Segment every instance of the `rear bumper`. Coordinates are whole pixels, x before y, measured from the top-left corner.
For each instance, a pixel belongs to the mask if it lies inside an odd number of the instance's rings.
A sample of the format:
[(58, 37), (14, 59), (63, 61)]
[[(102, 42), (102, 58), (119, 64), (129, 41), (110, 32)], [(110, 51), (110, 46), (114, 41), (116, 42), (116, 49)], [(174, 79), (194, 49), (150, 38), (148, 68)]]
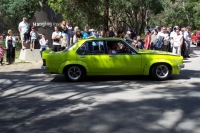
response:
[(178, 65), (179, 68), (184, 68), (186, 66), (183, 64)]
[(41, 69), (44, 70), (48, 70), (48, 67), (46, 66), (41, 66)]

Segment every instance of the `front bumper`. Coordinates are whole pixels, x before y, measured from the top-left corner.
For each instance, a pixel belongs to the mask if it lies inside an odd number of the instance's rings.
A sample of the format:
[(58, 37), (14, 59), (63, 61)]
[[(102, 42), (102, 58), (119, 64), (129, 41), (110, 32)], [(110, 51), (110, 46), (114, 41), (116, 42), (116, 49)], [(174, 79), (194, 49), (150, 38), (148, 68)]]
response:
[(186, 66), (183, 64), (178, 65), (179, 68), (184, 68)]
[(41, 66), (41, 69), (44, 70), (48, 70), (48, 67), (46, 66)]

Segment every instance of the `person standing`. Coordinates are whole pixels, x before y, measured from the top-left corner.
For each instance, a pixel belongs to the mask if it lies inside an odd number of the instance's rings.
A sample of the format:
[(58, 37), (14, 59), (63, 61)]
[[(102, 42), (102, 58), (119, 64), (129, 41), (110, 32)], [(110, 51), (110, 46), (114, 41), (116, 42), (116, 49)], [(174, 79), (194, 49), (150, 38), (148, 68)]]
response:
[(61, 43), (61, 49), (65, 49), (67, 45), (68, 40), (67, 42), (68, 37), (67, 32), (68, 30), (66, 26), (66, 21), (62, 21), (62, 23), (60, 25), (60, 29), (62, 34)]
[(0, 46), (0, 66), (4, 65), (3, 64), (4, 52), (5, 50), (6, 52), (7, 48), (4, 48), (1, 43)]
[(19, 33), (20, 31), (20, 36), (22, 45), (22, 49), (25, 49), (26, 48), (26, 44), (24, 42), (24, 33), (25, 33), (28, 28), (29, 30), (29, 24), (27, 22), (27, 18), (25, 17), (24, 16), (22, 22), (19, 23), (18, 27)]
[(37, 40), (38, 36), (38, 32), (36, 31), (34, 26), (33, 25), (31, 29), (32, 31), (30, 33), (31, 42), (30, 47), (31, 52), (33, 49), (34, 49), (36, 40)]
[(188, 57), (189, 59), (190, 55), (189, 57), (190, 52), (189, 54), (190, 49), (191, 37), (190, 33), (191, 29), (188, 25), (186, 28), (186, 31), (184, 33), (185, 47), (184, 57)]
[[(73, 38), (76, 33), (76, 31), (80, 31), (78, 26), (75, 26), (74, 29), (74, 31), (72, 31), (72, 34), (70, 38), (70, 46), (74, 45), (73, 44)], [(81, 32), (80, 33), (81, 39), (82, 37), (83, 36)]]
[(61, 42), (60, 42), (62, 35), (60, 31), (59, 31), (57, 26), (55, 26), (54, 29), (55, 30), (52, 34), (53, 45), (53, 49), (51, 49), (55, 52), (62, 50), (61, 49)]
[(150, 49), (153, 50), (154, 49), (155, 43), (157, 39), (158, 30), (156, 29), (154, 29), (152, 36), (151, 34), (151, 38)]
[(166, 27), (162, 27), (161, 31), (159, 33), (158, 31), (157, 40), (160, 36), (164, 37), (162, 48), (162, 51), (168, 51), (168, 45), (169, 37), (167, 33), (167, 28)]
[(131, 32), (131, 39), (137, 38), (137, 34), (135, 30), (135, 27), (132, 27)]
[(80, 30), (76, 30), (76, 32), (73, 37), (73, 40), (72, 45), (78, 42), (78, 40), (82, 38), (82, 36)]
[(118, 37), (123, 38), (124, 36), (124, 34), (123, 27), (119, 27), (118, 32), (117, 30)]
[(66, 26), (68, 30), (67, 31), (67, 43), (66, 47), (69, 47), (70, 45), (70, 38), (71, 38), (73, 34), (72, 30), (72, 26), (69, 20), (66, 21)]
[(124, 37), (124, 39), (127, 43), (131, 45), (133, 42), (133, 40), (131, 38), (131, 32), (129, 31), (127, 31), (127, 33)]
[(114, 33), (115, 34), (113, 30), (113, 27), (110, 27), (109, 30), (109, 37), (114, 37)]
[(181, 55), (181, 48), (183, 44), (183, 35), (180, 34), (180, 31), (178, 27), (176, 30), (176, 35), (173, 36), (173, 41), (172, 45), (173, 43), (172, 48), (172, 53), (176, 54)]
[(85, 26), (85, 30), (83, 34), (83, 39), (90, 38), (94, 38), (95, 37), (92, 32), (89, 31), (89, 27), (87, 26)]
[(7, 53), (6, 58), (8, 65), (14, 63), (15, 59), (15, 42), (16, 40), (14, 35), (13, 37), (13, 33), (12, 30), (8, 30), (8, 36), (6, 38), (5, 44), (7, 49)]
[(145, 33), (145, 42), (144, 46), (145, 44), (145, 48), (146, 50), (150, 49), (150, 46), (151, 38), (149, 30), (146, 30)]

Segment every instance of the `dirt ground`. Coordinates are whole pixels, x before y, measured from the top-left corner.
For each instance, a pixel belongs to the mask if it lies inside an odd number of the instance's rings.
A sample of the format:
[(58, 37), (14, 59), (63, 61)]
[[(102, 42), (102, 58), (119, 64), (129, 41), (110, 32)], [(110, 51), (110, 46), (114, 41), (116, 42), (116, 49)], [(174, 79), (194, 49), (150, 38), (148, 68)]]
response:
[(8, 65), (6, 65), (5, 59), (2, 66), (0, 66), (0, 72), (4, 72), (15, 71), (26, 71), (32, 69), (40, 69), (40, 68), (42, 65), (42, 61), (30, 62), (25, 62), (18, 59), (17, 60), (16, 58), (15, 63)]

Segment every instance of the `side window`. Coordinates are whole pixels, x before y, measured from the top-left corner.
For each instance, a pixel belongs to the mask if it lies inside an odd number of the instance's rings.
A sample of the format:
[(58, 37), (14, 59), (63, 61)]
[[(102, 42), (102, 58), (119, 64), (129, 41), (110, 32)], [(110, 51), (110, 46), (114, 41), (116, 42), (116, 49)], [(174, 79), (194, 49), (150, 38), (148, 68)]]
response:
[(86, 42), (80, 46), (78, 50), (77, 51), (78, 54), (87, 54), (85, 55), (90, 54), (104, 54), (105, 53), (104, 42), (102, 41), (89, 41), (87, 42)]
[(109, 54), (133, 54), (134, 53), (132, 49), (131, 50), (130, 46), (128, 46), (125, 42), (121, 41), (107, 41), (108, 53)]

